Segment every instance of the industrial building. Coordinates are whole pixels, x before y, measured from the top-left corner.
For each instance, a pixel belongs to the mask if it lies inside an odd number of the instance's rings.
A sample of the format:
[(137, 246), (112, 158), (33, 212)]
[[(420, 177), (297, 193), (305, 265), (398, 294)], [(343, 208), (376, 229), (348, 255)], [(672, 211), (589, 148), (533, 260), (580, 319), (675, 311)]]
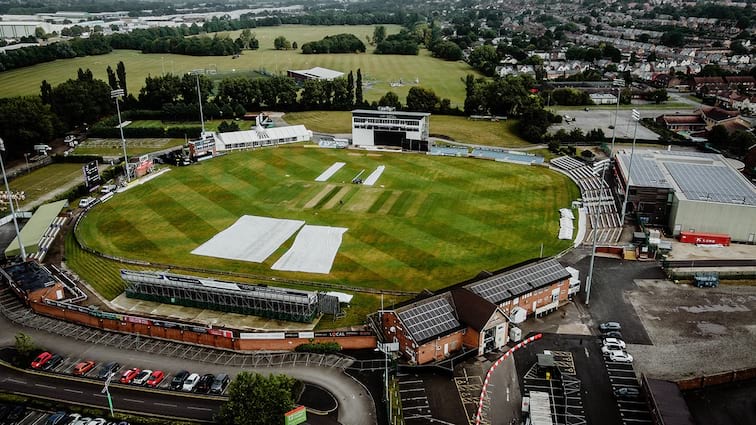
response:
[(399, 342), (399, 351), (410, 363), (421, 364), (439, 362), (462, 353), (473, 351), (478, 355), (502, 348), (511, 338), (518, 341), (517, 328), (510, 329), (509, 323), (520, 323), (530, 314), (541, 315), (554, 310), (569, 297), (571, 273), (553, 258), (534, 260), (508, 268), (490, 277), (472, 282), (465, 282), (440, 291), (433, 295), (414, 299), (379, 311), (379, 330), (386, 342)]
[(125, 293), (129, 297), (168, 304), (172, 304), (266, 317), (281, 320), (300, 322), (311, 322), (322, 313), (337, 316), (341, 313), (339, 298), (329, 294), (275, 287), (264, 285), (252, 285), (188, 276), (156, 272), (121, 270), (121, 276), (127, 286)]
[(617, 165), (615, 169), (620, 200), (624, 196), (625, 186), (629, 184), (627, 212), (637, 216), (640, 222), (667, 227), (675, 237), (682, 231), (714, 233), (729, 235), (733, 241), (754, 243), (756, 232), (756, 189), (723, 155), (694, 152), (645, 150), (636, 150), (631, 160), (631, 152), (621, 151), (616, 155)]
[(429, 120), (431, 113), (396, 111), (392, 108), (384, 108), (380, 110), (352, 110), (352, 130), (353, 142), (354, 146), (371, 147), (375, 146), (396, 147), (404, 150), (423, 151), (428, 151), (429, 129)]

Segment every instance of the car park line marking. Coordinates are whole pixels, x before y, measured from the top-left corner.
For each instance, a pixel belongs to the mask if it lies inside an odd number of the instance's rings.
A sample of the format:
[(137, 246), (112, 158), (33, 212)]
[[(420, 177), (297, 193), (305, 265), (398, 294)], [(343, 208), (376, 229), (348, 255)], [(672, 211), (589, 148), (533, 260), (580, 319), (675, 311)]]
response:
[(187, 409), (197, 410), (204, 411), (210, 411), (213, 409), (201, 407), (187, 406)]
[(415, 380), (411, 381), (400, 381), (400, 384), (421, 384), (424, 382), (421, 380)]
[(57, 389), (55, 388), (57, 387), (48, 385), (35, 383), (34, 385), (38, 387), (40, 387), (50, 389)]
[(637, 413), (648, 413), (648, 411), (646, 410), (627, 409), (626, 409), (620, 408), (620, 412)]
[(46, 419), (47, 415), (46, 415), (42, 414), (44, 415), (39, 416), (35, 421), (30, 424), (31, 425), (36, 425), (36, 424), (41, 422), (41, 421)]
[(75, 393), (80, 394), (82, 394), (82, 391), (73, 389), (64, 388), (63, 390), (67, 392)]
[(127, 401), (137, 403), (144, 403), (144, 401), (142, 400), (133, 399), (127, 398), (123, 398), (124, 401)]
[(177, 405), (173, 404), (165, 403), (155, 402), (154, 405), (168, 407), (177, 407)]
[(424, 388), (410, 388), (408, 389), (404, 389), (400, 390), (400, 393), (414, 391), (424, 391)]

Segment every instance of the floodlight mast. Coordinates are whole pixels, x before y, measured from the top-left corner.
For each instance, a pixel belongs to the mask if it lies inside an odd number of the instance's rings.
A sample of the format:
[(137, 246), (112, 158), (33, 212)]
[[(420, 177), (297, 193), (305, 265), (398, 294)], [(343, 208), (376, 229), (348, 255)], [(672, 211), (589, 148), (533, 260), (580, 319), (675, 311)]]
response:
[(204, 123), (204, 119), (202, 105), (202, 98), (201, 94), (199, 76), (202, 70), (193, 70), (191, 73), (195, 75), (196, 79), (197, 90), (199, 110), (200, 114), (201, 126), (201, 137), (204, 137), (205, 130)]
[(2, 171), (3, 178), (6, 190), (8, 202), (10, 206), (11, 214), (13, 221), (17, 240), (19, 245), (21, 257), (22, 262), (26, 261), (26, 253), (25, 248), (20, 237), (20, 233), (16, 216), (16, 213), (13, 206), (13, 201), (11, 192), (9, 187), (2, 157), (2, 152), (6, 152), (5, 151), (4, 139), (0, 138), (0, 168)]
[(639, 110), (633, 109), (632, 113), (632, 117), (635, 122), (635, 125), (630, 157), (625, 184), (625, 189), (624, 200), (622, 206), (622, 213), (620, 223), (621, 226), (624, 226), (625, 219), (629, 192), (630, 183), (631, 179), (631, 173), (633, 162), (636, 143), (637, 130), (638, 124), (641, 118)]
[(130, 182), (130, 174), (127, 153), (126, 147), (126, 143), (123, 130), (123, 124), (121, 120), (120, 108), (119, 104), (118, 99), (123, 96), (125, 92), (124, 89), (116, 89), (111, 91), (110, 95), (115, 101), (117, 112), (118, 119), (123, 151), (124, 157), (124, 164), (125, 172), (127, 183)]
[(614, 155), (614, 151), (617, 121), (621, 96), (621, 92), (622, 88), (624, 88), (626, 83), (624, 79), (614, 79), (613, 84), (617, 89), (617, 97), (616, 108), (613, 127), (612, 128), (612, 136), (610, 157), (612, 159)]

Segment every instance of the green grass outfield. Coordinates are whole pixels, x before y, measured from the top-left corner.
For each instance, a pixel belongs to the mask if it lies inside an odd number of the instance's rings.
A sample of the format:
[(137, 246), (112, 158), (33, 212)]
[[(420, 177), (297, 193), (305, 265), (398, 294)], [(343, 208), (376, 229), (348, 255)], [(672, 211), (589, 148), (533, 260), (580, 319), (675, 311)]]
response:
[[(430, 134), (437, 136), (444, 136), (456, 141), (466, 143), (502, 147), (522, 147), (532, 145), (515, 134), (516, 120), (494, 122), (488, 121), (473, 121), (464, 117), (443, 115), (430, 115)], [(351, 111), (307, 111), (301, 112), (286, 113), (283, 118), (289, 125), (302, 124), (312, 131), (335, 134), (344, 133), (351, 133)]]
[[(440, 288), (473, 277), (482, 270), (493, 270), (538, 256), (541, 243), (547, 256), (569, 247), (570, 241), (558, 241), (558, 208), (566, 207), (579, 196), (577, 187), (566, 177), (543, 168), (469, 159), (436, 157), (414, 154), (375, 153), (320, 149), (300, 145), (234, 153), (187, 167), (177, 168), (145, 184), (129, 190), (92, 209), (79, 225), (78, 236), (88, 245), (101, 252), (142, 260), (206, 268), (389, 289), (417, 290)], [(304, 220), (309, 224), (348, 227), (341, 247), (329, 275), (274, 271), (269, 268), (291, 245), (293, 237), (262, 264), (194, 256), (190, 252), (245, 214)], [(352, 185), (349, 180), (364, 168), (368, 174), (379, 165), (386, 165), (386, 171), (374, 187)], [(337, 160), (348, 164), (327, 182), (314, 182), (314, 178)]]
[[(417, 56), (385, 55), (373, 55), (371, 46), (365, 54), (339, 54), (307, 55), (301, 54), (301, 50), (277, 51), (273, 49), (273, 39), (281, 35), (301, 46), (304, 42), (318, 40), (325, 36), (348, 32), (356, 35), (364, 41), (367, 34), (371, 35), (375, 26), (288, 26), (257, 28), (252, 30), (261, 42), (261, 48), (256, 51), (244, 51), (240, 58), (234, 59), (230, 56), (193, 56), (166, 54), (145, 54), (132, 50), (121, 50), (105, 55), (60, 60), (0, 73), (0, 96), (38, 95), (41, 81), (45, 79), (54, 86), (75, 77), (78, 68), (90, 68), (96, 78), (107, 81), (106, 69), (109, 64), (114, 70), (118, 62), (123, 61), (126, 67), (128, 90), (136, 96), (148, 75), (158, 76), (165, 72), (181, 74), (200, 68), (216, 70), (218, 78), (235, 75), (248, 75), (263, 68), (272, 73), (285, 73), (287, 69), (303, 69), (318, 66), (334, 69), (347, 73), (362, 68), (363, 81), (369, 85), (364, 91), (365, 100), (377, 100), (388, 91), (395, 91), (403, 101), (415, 78), (419, 79), (421, 86), (433, 89), (441, 98), (449, 98), (454, 105), (462, 105), (464, 101), (464, 86), (462, 79), (468, 74), (480, 75), (463, 61), (449, 62), (433, 58), (425, 49)], [(406, 84), (402, 87), (390, 87), (390, 83), (402, 79)], [(387, 25), (388, 33), (398, 32), (399, 26)]]

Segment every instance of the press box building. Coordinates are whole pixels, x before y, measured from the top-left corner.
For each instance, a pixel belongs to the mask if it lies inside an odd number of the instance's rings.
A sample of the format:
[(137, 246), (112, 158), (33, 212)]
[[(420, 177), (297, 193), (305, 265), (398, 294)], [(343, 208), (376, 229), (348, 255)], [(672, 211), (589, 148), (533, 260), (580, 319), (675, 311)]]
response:
[(352, 110), (352, 134), (354, 146), (370, 147), (377, 146), (398, 147), (404, 150), (428, 151), (429, 129), (429, 121), (430, 113), (420, 112), (410, 112), (390, 110)]

